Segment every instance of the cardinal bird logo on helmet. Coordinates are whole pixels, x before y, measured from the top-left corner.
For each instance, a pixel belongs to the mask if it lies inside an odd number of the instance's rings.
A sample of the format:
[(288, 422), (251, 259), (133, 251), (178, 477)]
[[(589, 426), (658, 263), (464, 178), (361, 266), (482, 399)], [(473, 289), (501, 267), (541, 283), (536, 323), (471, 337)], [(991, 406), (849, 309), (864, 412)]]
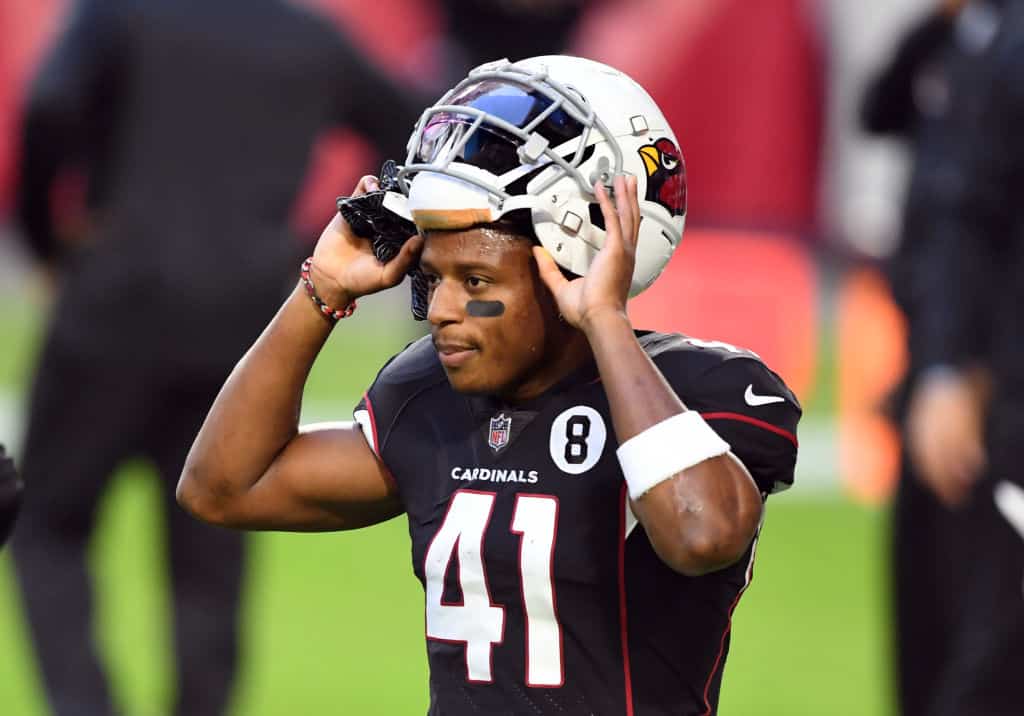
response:
[(648, 145), (642, 146), (638, 150), (643, 160), (648, 176), (645, 200), (659, 203), (667, 209), (673, 217), (686, 214), (686, 193), (685, 166), (679, 149), (672, 140), (663, 137)]

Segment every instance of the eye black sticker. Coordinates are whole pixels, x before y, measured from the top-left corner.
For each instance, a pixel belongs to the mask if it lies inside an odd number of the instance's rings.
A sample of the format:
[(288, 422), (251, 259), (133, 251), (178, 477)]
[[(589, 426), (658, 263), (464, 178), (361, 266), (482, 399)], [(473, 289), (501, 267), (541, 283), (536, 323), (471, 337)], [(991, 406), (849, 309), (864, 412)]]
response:
[(505, 310), (505, 306), (503, 302), (497, 301), (469, 300), (466, 305), (466, 311), (469, 316), (478, 317), (497, 317), (502, 315)]

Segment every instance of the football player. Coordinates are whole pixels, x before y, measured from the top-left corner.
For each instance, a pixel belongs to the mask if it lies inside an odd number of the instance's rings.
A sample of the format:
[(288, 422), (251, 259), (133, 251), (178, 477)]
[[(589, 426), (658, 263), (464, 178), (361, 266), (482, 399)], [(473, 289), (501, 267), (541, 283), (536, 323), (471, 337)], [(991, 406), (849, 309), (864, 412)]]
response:
[[(482, 65), (423, 114), (410, 141), (407, 161), (381, 196), (377, 178), (363, 177), (355, 195), (382, 197), (376, 204), (413, 220), (417, 231), (388, 262), (339, 215), (325, 229), (295, 291), (227, 381), (192, 448), (178, 488), (179, 502), (202, 520), (247, 529), (350, 530), (406, 513), (413, 547), (413, 568), (424, 586), (432, 714), (507, 713), (612, 714), (710, 714), (716, 711), (733, 610), (748, 584), (766, 495), (792, 484), (800, 406), (788, 387), (751, 352), (719, 342), (634, 330), (626, 312), (627, 299), (653, 283), (681, 239), (685, 210), (685, 173), (678, 143), (657, 106), (640, 86), (613, 68), (579, 58), (557, 56)], [(338, 320), (354, 311), (356, 299), (398, 284), (411, 270), (415, 311), (428, 319), (431, 333), (389, 360), (354, 412), (355, 423), (303, 428), (296, 423), (307, 373)]]

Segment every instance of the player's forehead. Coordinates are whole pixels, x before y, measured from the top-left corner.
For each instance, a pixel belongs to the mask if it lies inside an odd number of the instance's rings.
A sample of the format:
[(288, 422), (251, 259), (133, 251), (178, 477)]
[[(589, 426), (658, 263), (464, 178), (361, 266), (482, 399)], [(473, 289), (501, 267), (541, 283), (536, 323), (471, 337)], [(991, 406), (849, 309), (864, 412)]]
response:
[(483, 265), (498, 268), (519, 264), (530, 257), (530, 240), (501, 227), (486, 225), (457, 230), (440, 230), (425, 232), (421, 263), (423, 267), (439, 270), (456, 268), (466, 265)]

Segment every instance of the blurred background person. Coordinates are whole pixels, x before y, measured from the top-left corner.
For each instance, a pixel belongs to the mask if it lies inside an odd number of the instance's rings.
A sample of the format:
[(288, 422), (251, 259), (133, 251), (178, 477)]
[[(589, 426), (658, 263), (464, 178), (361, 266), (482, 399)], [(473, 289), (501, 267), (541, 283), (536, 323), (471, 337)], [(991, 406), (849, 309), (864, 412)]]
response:
[(971, 129), (963, 152), (952, 152), (954, 182), (932, 230), (934, 260), (920, 270), (931, 272), (931, 280), (924, 283), (922, 301), (933, 313), (920, 344), (921, 373), (912, 389), (907, 418), (908, 450), (923, 480), (955, 517), (949, 528), (956, 536), (958, 549), (947, 555), (946, 568), (953, 574), (960, 594), (956, 621), (947, 629), (947, 654), (939, 673), (929, 713), (944, 716), (966, 713), (999, 716), (1024, 712), (1024, 697), (1019, 688), (1020, 665), (1024, 663), (1024, 487), (1018, 464), (1018, 451), (1024, 431), (1024, 325), (1019, 312), (1024, 303), (1024, 209), (1019, 202), (1024, 188), (1024, 21), (1024, 1), (1008, 0), (980, 8), (998, 18), (975, 74), (956, 79), (965, 92), (977, 92), (977, 103), (971, 102)]
[[(909, 367), (895, 405), (897, 419), (905, 428), (911, 386), (945, 384), (951, 373), (944, 367), (927, 366), (924, 345), (937, 322), (948, 320), (929, 301), (929, 285), (948, 280), (938, 274), (937, 257), (942, 256), (937, 231), (943, 231), (944, 209), (961, 178), (956, 172), (955, 154), (970, 151), (979, 92), (969, 79), (975, 76), (999, 19), (993, 6), (956, 0), (941, 3), (908, 29), (889, 63), (866, 90), (861, 110), (862, 126), (871, 133), (895, 135), (908, 143), (913, 161), (905, 202), (900, 240), (886, 267), (891, 292), (907, 320)], [(958, 579), (948, 567), (952, 555), (963, 550), (956, 529), (956, 517), (924, 481), (931, 473), (921, 473), (905, 449), (893, 508), (892, 555), (897, 693), (903, 715), (928, 714), (950, 651), (946, 639), (957, 619), (959, 595)], [(981, 425), (976, 401), (948, 416), (959, 432), (954, 438), (977, 461)], [(957, 358), (976, 363), (984, 354), (987, 320), (971, 321), (973, 333)]]
[[(22, 465), (26, 488), (24, 510), (12, 553), (49, 701), (56, 714), (111, 714), (115, 711), (93, 637), (91, 583), (85, 555), (100, 499), (116, 466), (133, 455), (150, 459), (160, 477), (169, 557), (177, 680), (174, 713), (191, 716), (225, 712), (238, 660), (237, 611), (245, 559), (241, 534), (200, 525), (175, 506), (174, 486), (192, 438), (229, 371), (277, 308), (302, 254), (287, 225), (317, 133), (332, 125), (348, 125), (394, 154), (400, 150), (422, 102), (397, 89), (330, 25), (289, 3), (277, 0), (146, 0), (80, 0), (33, 82), (25, 109), (17, 213), (33, 256), (53, 274), (57, 293), (31, 393)], [(61, 240), (54, 227), (51, 196), (69, 169), (76, 169), (86, 185), (86, 219), (74, 241)]]
[(0, 443), (0, 549), (5, 543), (13, 528), (14, 523), (20, 504), (23, 486), (18, 475), (13, 461), (6, 453), (4, 446)]
[[(1019, 1), (944, 2), (907, 33), (892, 61), (869, 88), (862, 107), (862, 122), (868, 131), (901, 135), (911, 144), (914, 160), (905, 206), (901, 241), (887, 268), (892, 291), (907, 320), (909, 367), (896, 409), (904, 428), (905, 449), (893, 516), (893, 576), (898, 698), (903, 716), (971, 713), (985, 715), (1021, 713), (1024, 703), (1014, 682), (1024, 657), (1024, 542), (997, 512), (993, 489), (1001, 479), (1015, 475), (1005, 442), (1021, 434), (1024, 401), (1006, 392), (1016, 379), (1007, 355), (1021, 365), (1024, 335), (1008, 327), (1022, 325), (1008, 308), (1021, 305), (1011, 287), (1021, 279), (1021, 224), (1024, 214), (1012, 199), (1024, 166), (1024, 139), (1004, 129), (1020, 119), (1024, 105), (1012, 107), (1015, 85), (1024, 80), (1024, 54), (1008, 49), (1023, 41)], [(993, 372), (1002, 416), (987, 413)], [(988, 463), (987, 455), (1001, 450), (1001, 461)]]

